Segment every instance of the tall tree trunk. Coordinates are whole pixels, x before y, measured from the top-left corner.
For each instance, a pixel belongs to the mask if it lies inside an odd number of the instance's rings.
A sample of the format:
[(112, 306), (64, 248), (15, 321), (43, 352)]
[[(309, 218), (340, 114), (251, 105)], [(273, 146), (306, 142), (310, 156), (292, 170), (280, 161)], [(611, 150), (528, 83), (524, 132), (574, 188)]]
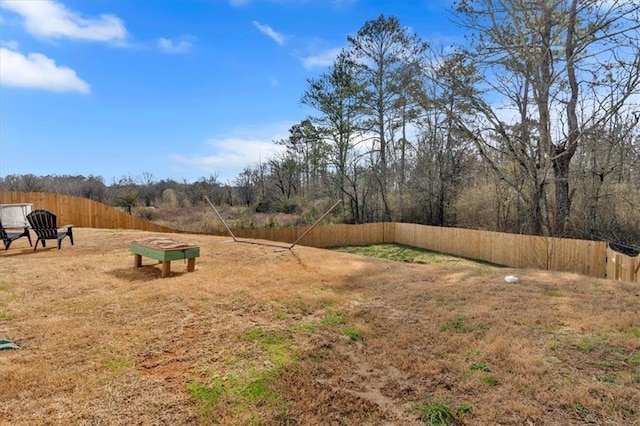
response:
[(570, 215), (571, 199), (569, 185), (570, 156), (565, 153), (561, 153), (554, 159), (553, 163), (555, 190), (555, 200), (556, 202), (554, 220), (554, 234), (557, 236), (567, 236), (570, 231)]
[(571, 230), (570, 223), (571, 198), (569, 184), (570, 163), (578, 145), (579, 131), (578, 120), (576, 111), (579, 91), (576, 75), (574, 52), (574, 36), (576, 24), (577, 0), (573, 0), (570, 7), (565, 49), (566, 59), (566, 68), (570, 91), (570, 97), (567, 103), (567, 119), (568, 133), (566, 142), (555, 145), (553, 167), (554, 171), (556, 200), (555, 219), (555, 234), (560, 235), (568, 235)]
[[(378, 117), (378, 129), (380, 141), (380, 176), (378, 180), (380, 187), (383, 204), (384, 213), (383, 216), (383, 221), (392, 221), (390, 209), (387, 199), (389, 185), (388, 184), (388, 169), (386, 152), (387, 150), (387, 144), (385, 136), (384, 121), (384, 109), (381, 105)], [(379, 103), (382, 104), (382, 97), (380, 97)]]
[(553, 78), (552, 37), (551, 33), (552, 23), (552, 10), (547, 6), (543, 12), (544, 16), (540, 42), (542, 50), (541, 61), (539, 67), (540, 79), (537, 83), (537, 88), (536, 100), (539, 117), (539, 135), (537, 155), (535, 190), (536, 215), (538, 223), (536, 225), (543, 236), (549, 236), (551, 231), (549, 225), (546, 195), (547, 187), (548, 156), (552, 154), (551, 117), (549, 106), (550, 102), (550, 90)]

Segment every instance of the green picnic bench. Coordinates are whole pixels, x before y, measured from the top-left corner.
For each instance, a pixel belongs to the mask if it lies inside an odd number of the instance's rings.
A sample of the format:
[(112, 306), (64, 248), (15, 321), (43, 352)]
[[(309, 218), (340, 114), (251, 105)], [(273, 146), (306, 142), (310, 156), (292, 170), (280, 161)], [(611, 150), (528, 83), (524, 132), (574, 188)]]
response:
[(130, 248), (134, 255), (134, 267), (142, 267), (142, 257), (145, 256), (162, 262), (162, 277), (167, 277), (170, 273), (170, 264), (171, 260), (187, 259), (187, 271), (192, 273), (195, 269), (195, 258), (200, 256), (200, 248), (196, 245), (165, 238), (155, 237), (150, 237), (142, 239), (135, 240), (130, 243)]

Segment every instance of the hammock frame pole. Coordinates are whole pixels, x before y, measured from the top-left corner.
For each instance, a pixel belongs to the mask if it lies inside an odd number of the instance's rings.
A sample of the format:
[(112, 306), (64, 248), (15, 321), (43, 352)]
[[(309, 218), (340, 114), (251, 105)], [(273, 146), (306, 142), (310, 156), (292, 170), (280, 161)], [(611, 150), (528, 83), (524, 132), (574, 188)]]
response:
[(335, 204), (320, 217), (317, 221), (298, 238), (294, 241), (294, 242), (288, 249), (290, 250), (304, 237), (316, 227), (322, 220), (342, 202), (342, 200), (338, 200)]
[(219, 213), (213, 204), (205, 194), (204, 197), (208, 203), (212, 208), (225, 227), (227, 231), (233, 239), (235, 243), (237, 240), (235, 236), (229, 227)]

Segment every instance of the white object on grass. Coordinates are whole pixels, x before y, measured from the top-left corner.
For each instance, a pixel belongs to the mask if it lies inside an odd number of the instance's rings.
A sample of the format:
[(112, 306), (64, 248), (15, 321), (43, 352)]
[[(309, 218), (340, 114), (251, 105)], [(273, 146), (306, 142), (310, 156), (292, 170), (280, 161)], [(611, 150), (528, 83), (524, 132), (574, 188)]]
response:
[(519, 278), (517, 276), (513, 275), (508, 275), (506, 276), (505, 277), (505, 282), (510, 283), (517, 283), (519, 282)]

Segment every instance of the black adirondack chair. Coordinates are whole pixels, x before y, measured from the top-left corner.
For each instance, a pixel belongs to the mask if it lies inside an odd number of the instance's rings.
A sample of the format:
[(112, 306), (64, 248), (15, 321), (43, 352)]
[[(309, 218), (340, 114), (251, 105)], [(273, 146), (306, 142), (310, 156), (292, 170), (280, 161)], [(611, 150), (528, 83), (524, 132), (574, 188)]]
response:
[(57, 240), (58, 248), (60, 250), (62, 240), (68, 236), (72, 245), (74, 244), (73, 240), (72, 225), (57, 226), (57, 216), (49, 211), (43, 210), (35, 210), (27, 215), (27, 219), (31, 225), (31, 229), (35, 232), (38, 238), (33, 251), (37, 250), (38, 242), (42, 241), (42, 248), (46, 247), (46, 240)]
[(33, 246), (30, 236), (30, 234), (27, 226), (16, 227), (15, 229), (23, 228), (23, 231), (13, 232), (9, 231), (9, 229), (13, 229), (13, 227), (8, 228), (4, 228), (0, 220), (0, 238), (3, 242), (6, 250), (8, 250), (12, 242), (17, 239), (25, 236), (28, 238), (30, 246)]

